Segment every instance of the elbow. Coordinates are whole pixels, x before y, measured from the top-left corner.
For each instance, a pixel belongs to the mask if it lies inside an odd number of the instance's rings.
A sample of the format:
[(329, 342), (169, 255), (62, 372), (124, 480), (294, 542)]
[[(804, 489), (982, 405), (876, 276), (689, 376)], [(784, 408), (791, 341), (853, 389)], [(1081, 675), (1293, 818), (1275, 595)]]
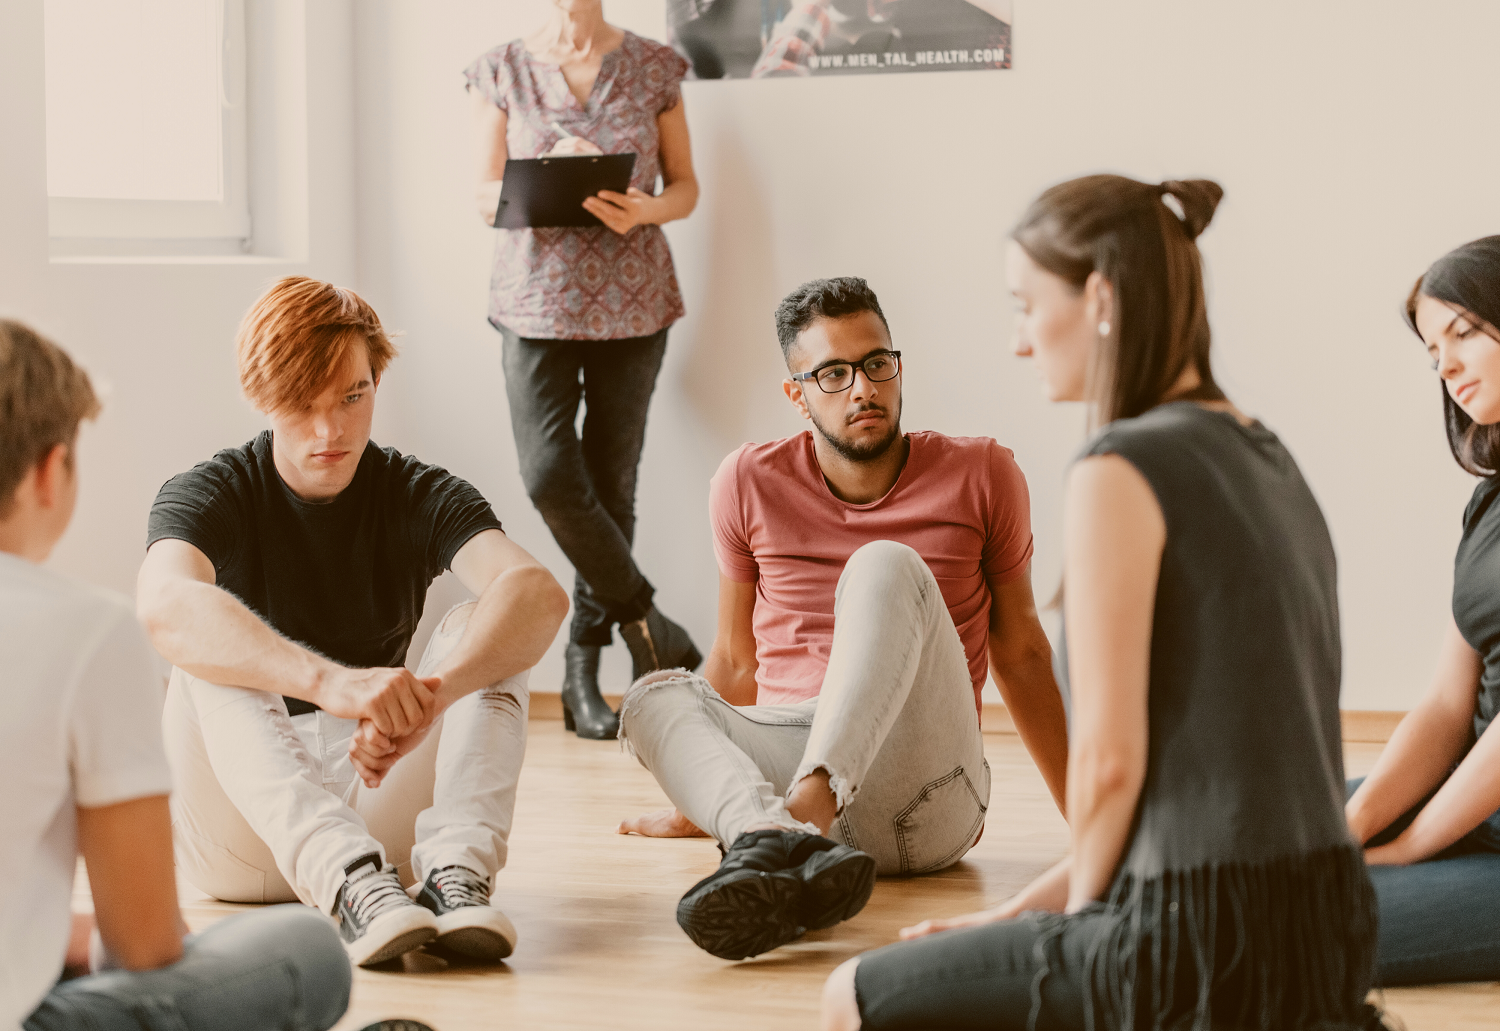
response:
[(1095, 807), (1106, 800), (1138, 794), (1144, 777), (1144, 756), (1135, 754), (1124, 749), (1097, 748), (1084, 751), (1075, 751), (1068, 775), (1070, 793), (1078, 792), (1081, 806), (1069, 805), (1069, 809)]
[(141, 623), (153, 645), (160, 651), (173, 625), (170, 591), (161, 586), (143, 582), (138, 586), (136, 610), (137, 619)]
[(523, 594), (530, 598), (539, 617), (550, 623), (554, 631), (561, 626), (569, 610), (569, 596), (550, 571), (538, 564), (524, 567), (513, 571), (512, 575), (520, 581), (518, 585)]

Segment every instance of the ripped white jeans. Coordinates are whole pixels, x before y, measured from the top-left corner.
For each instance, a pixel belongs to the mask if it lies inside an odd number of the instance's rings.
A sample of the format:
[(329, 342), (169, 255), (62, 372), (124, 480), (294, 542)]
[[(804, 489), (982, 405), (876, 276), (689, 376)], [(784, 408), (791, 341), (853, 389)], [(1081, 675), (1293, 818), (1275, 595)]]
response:
[[(357, 722), (318, 711), (290, 718), (282, 696), (210, 683), (173, 669), (163, 719), (164, 735), (176, 787), (171, 799), (177, 866), (187, 882), (223, 901), (257, 903), (299, 900), (330, 913), (348, 863), (369, 852), (381, 852), (408, 885), (443, 867), (459, 864), (491, 878), (504, 866), (526, 737), (529, 698), (526, 671), (454, 702), (415, 751), (399, 760), (376, 790), (365, 787), (355, 774), (346, 749)], [(449, 612), (438, 626), (416, 671), (429, 676), (461, 638), (468, 614), (462, 604)]]
[(976, 841), (984, 821), (991, 786), (965, 653), (937, 583), (925, 562), (912, 548), (890, 541), (875, 541), (859, 549), (849, 558), (836, 589), (834, 638), (820, 696), (798, 704), (736, 707), (724, 701), (703, 677), (681, 671), (652, 673), (631, 687), (622, 703), (620, 736), (686, 817), (727, 846), (747, 828), (769, 824), (817, 832), (789, 815), (784, 799), (803, 775), (826, 769), (841, 809), (829, 835), (874, 857), (881, 874), (913, 874), (940, 870), (961, 858)]

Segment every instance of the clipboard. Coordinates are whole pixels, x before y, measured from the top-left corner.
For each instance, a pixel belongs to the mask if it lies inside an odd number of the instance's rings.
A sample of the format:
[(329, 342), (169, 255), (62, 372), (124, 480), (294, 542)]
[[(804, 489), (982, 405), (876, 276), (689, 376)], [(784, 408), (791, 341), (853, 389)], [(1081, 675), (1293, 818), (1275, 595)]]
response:
[(637, 154), (626, 153), (602, 155), (573, 155), (507, 160), (503, 177), (503, 184), (494, 224), (496, 228), (512, 229), (546, 227), (600, 227), (604, 224), (582, 207), (582, 201), (602, 190), (626, 193)]

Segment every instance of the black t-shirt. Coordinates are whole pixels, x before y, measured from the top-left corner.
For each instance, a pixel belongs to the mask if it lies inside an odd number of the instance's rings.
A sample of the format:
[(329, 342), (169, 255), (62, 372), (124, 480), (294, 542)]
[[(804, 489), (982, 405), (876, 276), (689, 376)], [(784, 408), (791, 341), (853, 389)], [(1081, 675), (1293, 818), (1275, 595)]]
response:
[[(1494, 504), (1500, 495), (1500, 477), (1490, 477), (1479, 482), (1464, 513), (1462, 538), (1456, 553), (1452, 607), (1455, 623), (1465, 640), (1481, 657), (1483, 664), (1474, 716), (1470, 747), (1485, 733), (1500, 711), (1500, 592), (1495, 589), (1500, 580), (1500, 505)], [(1500, 850), (1500, 812), (1496, 812), (1479, 829), (1479, 837), (1491, 848)]]
[[(202, 551), (214, 565), (217, 585), (234, 595), (282, 635), (351, 668), (392, 667), (402, 664), (421, 615), (428, 587), (472, 536), (501, 524), (487, 500), (466, 481), (393, 450), (368, 443), (351, 484), (331, 502), (313, 503), (300, 499), (283, 481), (274, 467), (270, 430), (241, 447), (224, 451), (162, 485), (150, 513), (147, 546), (166, 538), (185, 540)], [(314, 710), (310, 703), (287, 698), (292, 714)]]

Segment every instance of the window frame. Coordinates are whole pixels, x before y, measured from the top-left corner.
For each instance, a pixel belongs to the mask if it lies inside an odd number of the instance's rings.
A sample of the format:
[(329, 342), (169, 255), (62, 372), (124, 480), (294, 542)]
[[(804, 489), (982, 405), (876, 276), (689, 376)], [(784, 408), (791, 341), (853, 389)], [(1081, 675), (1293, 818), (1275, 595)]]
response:
[(48, 197), (49, 237), (67, 249), (97, 240), (109, 251), (126, 241), (138, 241), (142, 250), (154, 250), (166, 241), (184, 241), (186, 250), (231, 253), (248, 251), (252, 237), (252, 221), (250, 208), (247, 26), (244, 0), (219, 0), (221, 24), (221, 88), (223, 92), (222, 154), (223, 196), (220, 201), (183, 201)]

